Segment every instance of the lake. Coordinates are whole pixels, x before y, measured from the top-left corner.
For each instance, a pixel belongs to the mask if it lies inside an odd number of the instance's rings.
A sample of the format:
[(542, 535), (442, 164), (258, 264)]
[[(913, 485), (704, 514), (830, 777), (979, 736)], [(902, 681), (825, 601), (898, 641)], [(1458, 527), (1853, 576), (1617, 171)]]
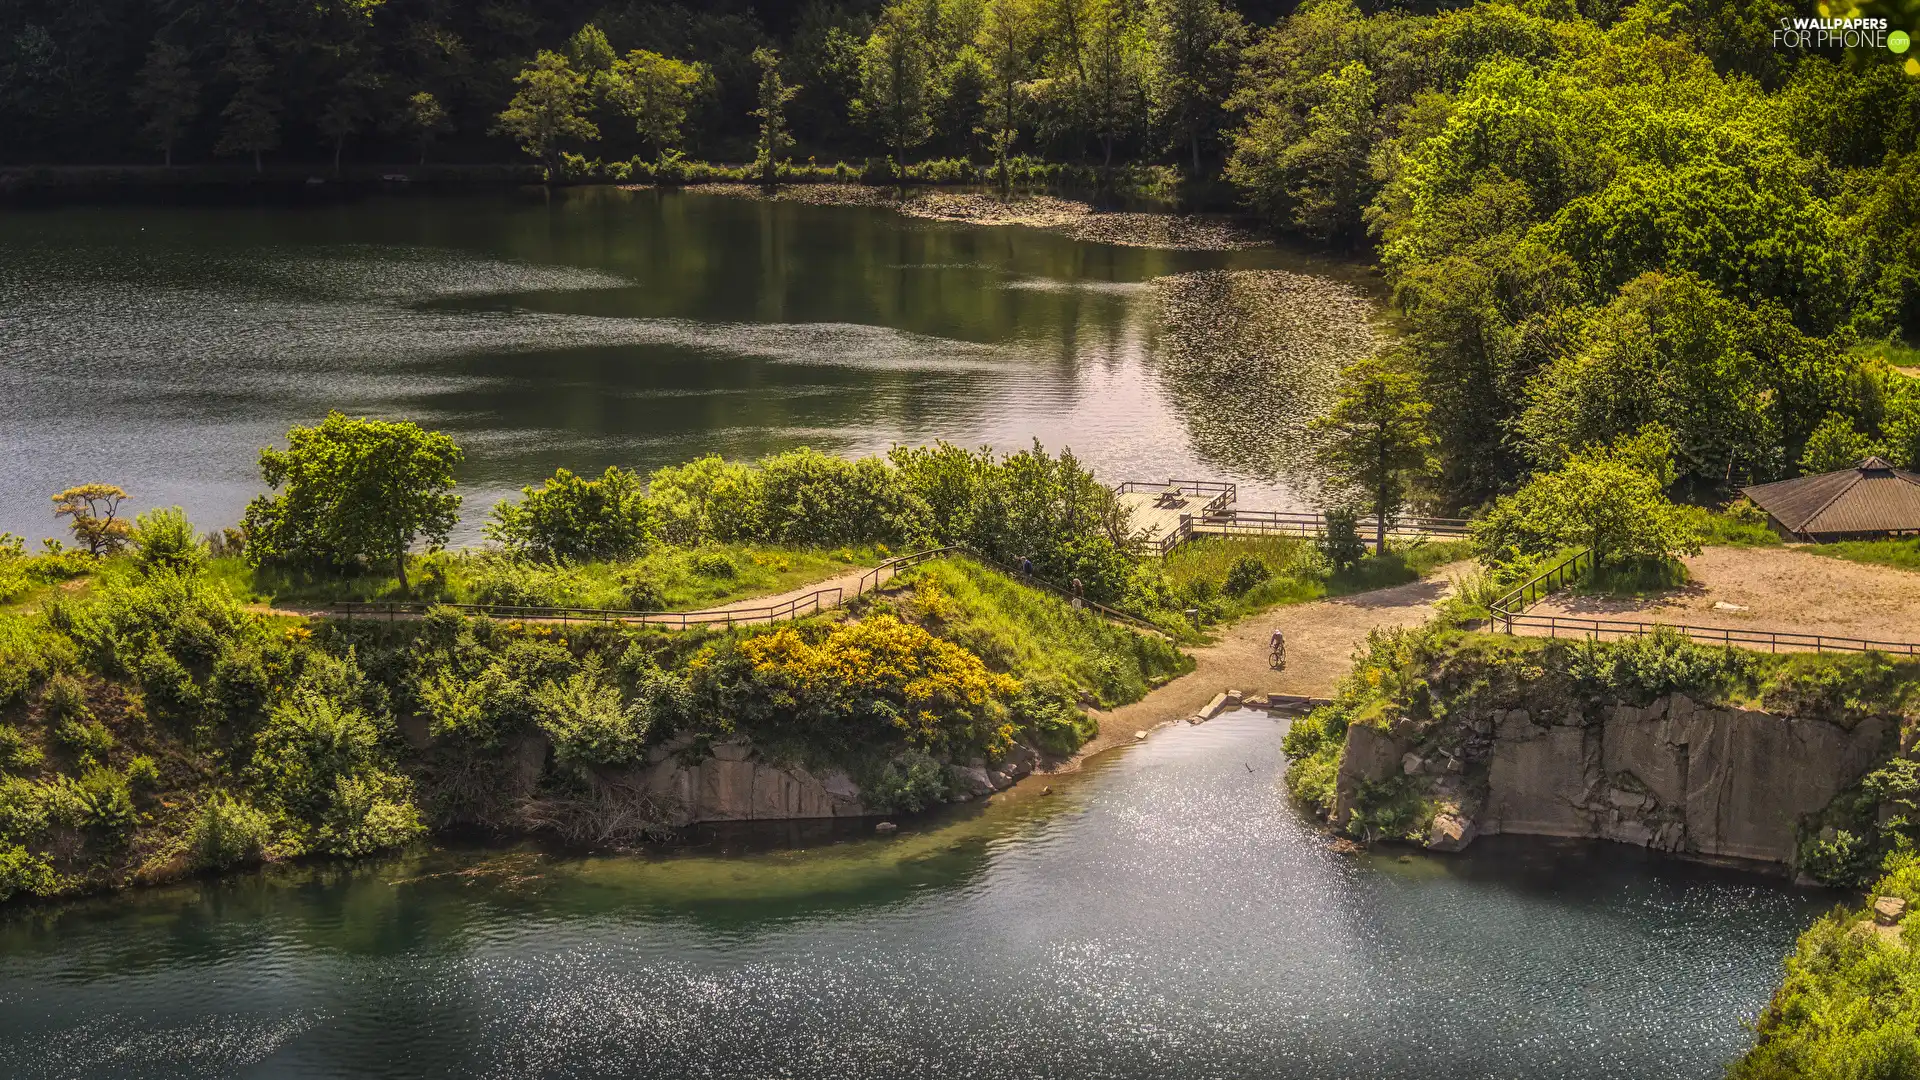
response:
[(12, 207), (0, 214), (0, 526), (33, 539), (56, 531), (47, 496), (72, 484), (104, 480), (128, 488), (136, 506), (183, 504), (202, 528), (233, 523), (258, 487), (257, 450), (329, 411), (418, 421), (451, 432), (465, 448), (466, 541), (491, 502), (564, 466), (594, 473), (613, 463), (645, 470), (712, 452), (742, 458), (802, 445), (851, 454), (943, 439), (969, 446), (1072, 448), (1111, 481), (1193, 476), (1241, 481), (1246, 505), (1288, 507), (1306, 498), (1300, 426), (1322, 408), (1336, 368), (1367, 349), (1376, 308), (1363, 270), (1277, 250), (1175, 251), (1084, 242), (1037, 229), (929, 222), (877, 207), (825, 206), (698, 193), (605, 188), (461, 195), (412, 194), (210, 205)]
[(792, 1077), (1393, 1078), (1508, 1077), (1547, 1080), (1711, 1078), (1748, 1044), (1746, 1024), (1766, 1002), (1794, 939), (1832, 897), (1613, 845), (1491, 838), (1461, 856), (1337, 855), (1281, 793), (1278, 721), (1240, 712), (1199, 727), (1177, 726), (1094, 762), (1041, 797), (1031, 782), (981, 808), (904, 826), (896, 836), (833, 837), (798, 828), (649, 855), (587, 857), (452, 849), (348, 866), (304, 867), (0, 915), (0, 1056), (10, 1077)]

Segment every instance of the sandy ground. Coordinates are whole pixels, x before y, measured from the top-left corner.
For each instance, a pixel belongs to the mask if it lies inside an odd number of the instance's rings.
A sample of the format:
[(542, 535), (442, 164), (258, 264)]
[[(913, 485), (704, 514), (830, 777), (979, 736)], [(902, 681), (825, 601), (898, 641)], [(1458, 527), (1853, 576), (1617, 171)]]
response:
[[(1143, 700), (1109, 711), (1094, 713), (1101, 732), (1074, 757), (1051, 771), (1073, 772), (1086, 757), (1135, 741), (1135, 731), (1150, 731), (1163, 722), (1182, 719), (1200, 710), (1216, 693), (1237, 689), (1248, 695), (1275, 693), (1322, 697), (1331, 695), (1339, 678), (1351, 669), (1351, 656), (1372, 629), (1416, 625), (1429, 619), (1436, 603), (1448, 593), (1451, 579), (1470, 569), (1465, 563), (1444, 567), (1420, 581), (1352, 596), (1272, 609), (1226, 628), (1214, 643), (1190, 651), (1196, 662), (1195, 670), (1152, 691)], [(1288, 666), (1278, 673), (1269, 668), (1267, 641), (1275, 626), (1283, 630), (1287, 641)]]
[[(1531, 615), (1678, 623), (1695, 626), (1813, 634), (1884, 641), (1920, 641), (1920, 573), (1860, 564), (1814, 554), (1799, 548), (1711, 548), (1684, 560), (1694, 580), (1689, 588), (1638, 601), (1564, 595), (1550, 596), (1527, 612)], [(1733, 611), (1715, 607), (1716, 603), (1733, 605), (1745, 610)]]

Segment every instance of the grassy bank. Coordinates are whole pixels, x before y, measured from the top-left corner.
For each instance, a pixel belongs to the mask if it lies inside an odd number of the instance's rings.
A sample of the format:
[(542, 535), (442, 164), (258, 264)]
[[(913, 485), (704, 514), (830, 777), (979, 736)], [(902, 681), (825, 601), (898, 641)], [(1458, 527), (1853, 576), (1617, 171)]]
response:
[(70, 895), (291, 858), (363, 856), (451, 827), (515, 835), (543, 832), (573, 842), (629, 843), (659, 832), (662, 808), (640, 793), (634, 778), (670, 744), (678, 761), (695, 762), (719, 743), (748, 740), (770, 759), (850, 772), (875, 812), (911, 812), (956, 796), (955, 767), (998, 762), (1021, 746), (1068, 754), (1091, 733), (1080, 703), (1131, 701), (1187, 664), (1165, 641), (1137, 636), (970, 562), (934, 563), (860, 611), (732, 632), (535, 626), (464, 617), (446, 608), (417, 621), (374, 625), (263, 617), (245, 610), (220, 568), (176, 570), (128, 558), (97, 570), (88, 589), (62, 592), (41, 610), (0, 612), (0, 897)]
[(1471, 557), (1470, 541), (1390, 541), (1385, 554), (1367, 556), (1349, 568), (1337, 571), (1312, 539), (1270, 536), (1266, 537), (1205, 537), (1178, 546), (1156, 565), (1143, 566), (1130, 599), (1159, 625), (1186, 640), (1204, 636), (1205, 628), (1241, 619), (1271, 608), (1410, 583), (1443, 566)]

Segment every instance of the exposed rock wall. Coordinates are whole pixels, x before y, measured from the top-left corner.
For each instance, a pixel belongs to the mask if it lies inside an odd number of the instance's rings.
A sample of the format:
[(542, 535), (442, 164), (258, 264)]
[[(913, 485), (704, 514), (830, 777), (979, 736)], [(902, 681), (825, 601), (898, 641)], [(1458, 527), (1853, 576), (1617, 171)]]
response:
[(1413, 743), (1375, 728), (1356, 726), (1348, 732), (1337, 785), (1333, 824), (1344, 825), (1363, 794), (1360, 781), (1402, 777), (1437, 808), (1428, 836), (1429, 847), (1457, 850), (1478, 834), (1506, 833), (1601, 838), (1675, 852), (1792, 864), (1801, 817), (1817, 812), (1887, 755), (1894, 733), (1887, 722), (1871, 718), (1850, 729), (1824, 720), (1786, 717), (1746, 709), (1707, 707), (1679, 694), (1642, 708), (1617, 704), (1601, 707), (1598, 715), (1565, 706), (1539, 712), (1516, 707), (1449, 719), (1446, 730)]
[(848, 774), (838, 769), (817, 775), (799, 765), (775, 765), (762, 760), (750, 744), (738, 743), (712, 746), (712, 755), (689, 765), (676, 755), (663, 752), (640, 772), (638, 787), (659, 802), (674, 826), (702, 822), (857, 817), (868, 813), (860, 800), (860, 791)]

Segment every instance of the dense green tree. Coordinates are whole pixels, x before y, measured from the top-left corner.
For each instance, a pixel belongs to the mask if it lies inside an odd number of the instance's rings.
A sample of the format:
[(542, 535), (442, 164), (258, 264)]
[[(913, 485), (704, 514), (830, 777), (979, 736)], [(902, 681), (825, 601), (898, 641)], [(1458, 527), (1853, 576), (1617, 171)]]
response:
[(692, 101), (709, 77), (705, 67), (697, 63), (688, 63), (646, 50), (633, 50), (613, 63), (607, 73), (605, 95), (608, 101), (633, 123), (636, 133), (656, 154), (677, 149)]
[(756, 167), (764, 184), (770, 186), (777, 182), (779, 162), (791, 144), (791, 137), (786, 118), (786, 108), (799, 89), (785, 84), (781, 75), (779, 55), (774, 50), (762, 48), (755, 51), (754, 60), (761, 73), (756, 107), (751, 113), (759, 122), (759, 137), (756, 147)]
[(251, 155), (256, 173), (263, 171), (263, 154), (279, 145), (281, 101), (267, 87), (273, 69), (250, 36), (235, 38), (230, 49), (225, 72), (237, 83), (235, 91), (222, 111), (222, 130), (214, 151), (221, 155)]
[(1428, 468), (1432, 441), (1425, 424), (1431, 407), (1419, 397), (1416, 379), (1377, 357), (1360, 361), (1344, 371), (1340, 396), (1330, 411), (1312, 425), (1322, 440), (1319, 456), (1338, 483), (1349, 485), (1364, 493), (1376, 521), (1376, 550), (1384, 550), (1388, 523), (1406, 503), (1409, 483)]
[(1608, 446), (1588, 447), (1570, 456), (1559, 468), (1537, 474), (1512, 495), (1503, 497), (1473, 526), (1476, 545), (1489, 563), (1505, 563), (1521, 557), (1550, 554), (1568, 546), (1587, 546), (1601, 566), (1636, 558), (1665, 558), (1699, 551), (1699, 538), (1683, 513), (1664, 494), (1671, 477), (1670, 449), (1663, 431), (1650, 430)]
[(879, 22), (860, 53), (860, 96), (853, 103), (853, 114), (890, 150), (897, 166), (905, 167), (909, 150), (922, 144), (932, 132), (928, 110), (931, 88), (928, 49), (916, 36), (915, 13), (907, 3), (897, 2), (884, 9)]
[(419, 91), (409, 97), (399, 119), (399, 126), (411, 136), (418, 151), (420, 165), (425, 166), (433, 143), (437, 137), (452, 130), (453, 126), (445, 108), (431, 92)]
[(1002, 191), (1010, 186), (1009, 162), (1022, 124), (1028, 91), (1026, 84), (1031, 72), (1040, 24), (1034, 0), (984, 0), (976, 48), (985, 59), (990, 78), (982, 101), (987, 113), (987, 129)]
[(193, 77), (185, 50), (169, 42), (156, 39), (131, 92), (131, 102), (144, 119), (141, 136), (147, 144), (162, 152), (164, 165), (172, 166), (174, 148), (186, 134), (199, 111), (201, 86)]
[(1086, 71), (1080, 111), (1091, 134), (1100, 144), (1103, 168), (1112, 168), (1116, 146), (1145, 128), (1148, 39), (1131, 0), (1093, 0), (1088, 16)]
[(1850, 417), (1836, 413), (1829, 414), (1811, 434), (1799, 463), (1800, 470), (1807, 474), (1820, 474), (1852, 468), (1878, 451), (1868, 436), (1856, 429)]
[(639, 475), (611, 465), (599, 479), (587, 479), (562, 468), (539, 487), (524, 487), (520, 502), (502, 501), (494, 507), (484, 535), (514, 552), (536, 558), (559, 561), (630, 558), (643, 552), (655, 533), (656, 518)]
[(591, 99), (587, 76), (572, 69), (566, 56), (542, 49), (532, 64), (522, 69), (513, 81), (519, 88), (506, 109), (497, 116), (494, 131), (514, 137), (524, 151), (542, 163), (550, 180), (559, 175), (560, 155), (565, 143), (597, 140), (600, 130), (583, 114)]
[(263, 449), (259, 458), (263, 480), (274, 495), (257, 496), (246, 509), (243, 524), (247, 537), (247, 557), (255, 564), (350, 567), (363, 563), (392, 565), (403, 590), (407, 588), (406, 553), (418, 541), (431, 547), (443, 546), (456, 520), (461, 497), (453, 493), (453, 471), (463, 454), (448, 435), (425, 431), (413, 423), (353, 419), (332, 411), (319, 425), (290, 429), (287, 450)]
[(1246, 37), (1244, 24), (1237, 12), (1216, 0), (1148, 0), (1147, 7), (1151, 40), (1149, 84), (1155, 116), (1173, 145), (1186, 145), (1194, 178), (1201, 177), (1201, 145), (1217, 128)]

